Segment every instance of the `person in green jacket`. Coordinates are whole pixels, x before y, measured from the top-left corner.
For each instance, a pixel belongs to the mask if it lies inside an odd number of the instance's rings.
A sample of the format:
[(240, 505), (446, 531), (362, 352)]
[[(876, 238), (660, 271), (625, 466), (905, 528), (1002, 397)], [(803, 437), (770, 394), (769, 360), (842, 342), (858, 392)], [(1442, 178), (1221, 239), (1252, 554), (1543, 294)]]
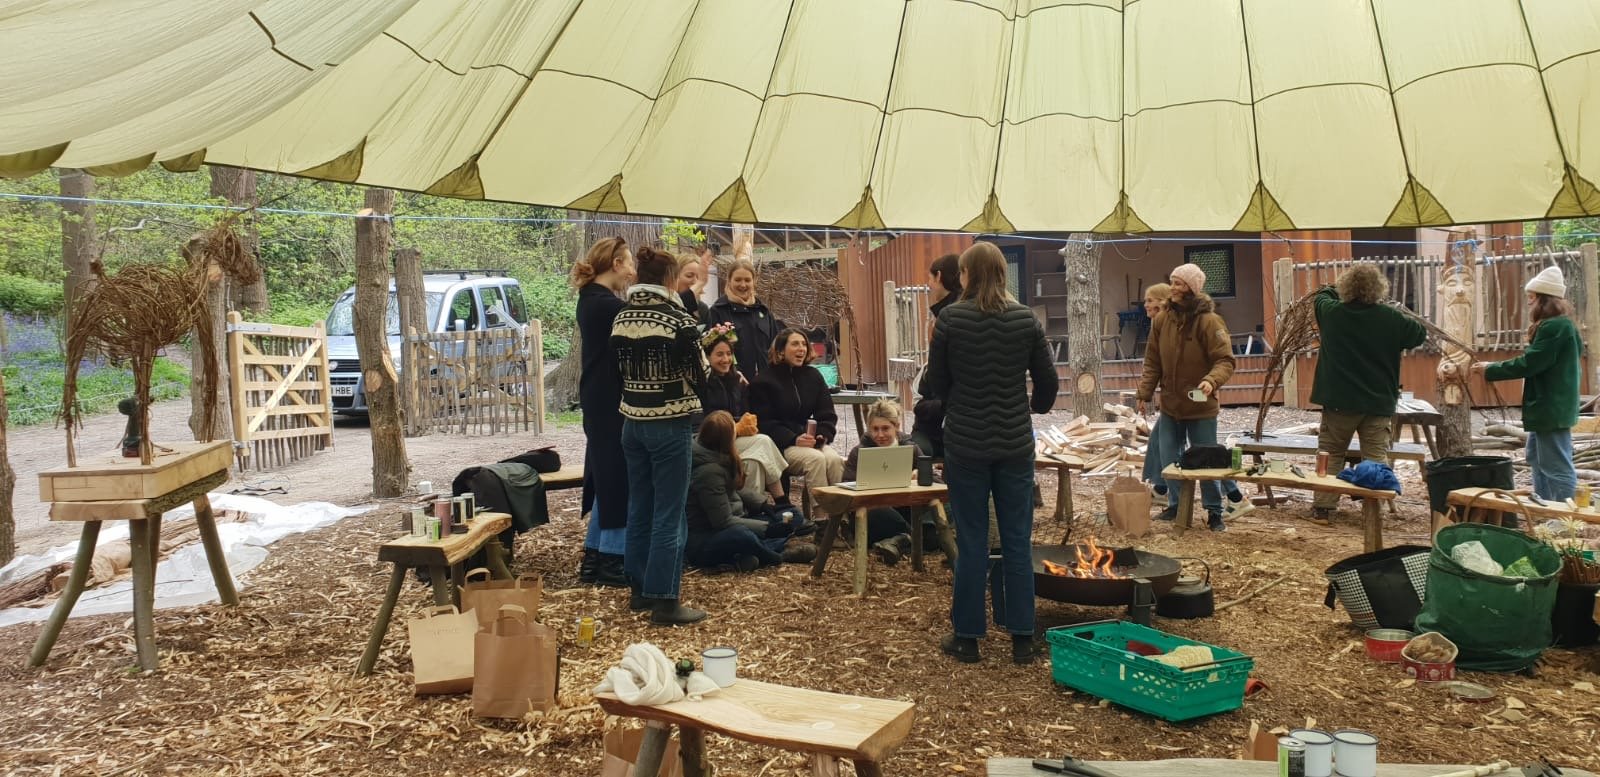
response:
[(1566, 286), (1559, 267), (1547, 267), (1526, 284), (1531, 322), (1527, 337), (1529, 345), (1520, 357), (1493, 363), (1475, 362), (1471, 369), (1490, 381), (1524, 379), (1522, 417), (1524, 429), (1528, 432), (1525, 457), (1533, 475), (1534, 492), (1541, 498), (1560, 501), (1573, 497), (1578, 482), (1573, 461), (1571, 429), (1578, 419), (1582, 343), (1572, 316), (1573, 308), (1565, 298)]
[[(1342, 464), (1352, 438), (1359, 436), (1362, 459), (1388, 464), (1392, 422), (1400, 390), (1400, 362), (1403, 351), (1422, 345), (1427, 334), (1422, 325), (1382, 302), (1389, 290), (1387, 279), (1374, 263), (1358, 263), (1342, 273), (1333, 286), (1323, 287), (1314, 298), (1316, 318), (1320, 334), (1320, 352), (1310, 400), (1323, 407), (1317, 449), (1331, 454), (1332, 460)], [(1338, 494), (1317, 492), (1312, 513), (1319, 521), (1329, 520), (1337, 504)]]

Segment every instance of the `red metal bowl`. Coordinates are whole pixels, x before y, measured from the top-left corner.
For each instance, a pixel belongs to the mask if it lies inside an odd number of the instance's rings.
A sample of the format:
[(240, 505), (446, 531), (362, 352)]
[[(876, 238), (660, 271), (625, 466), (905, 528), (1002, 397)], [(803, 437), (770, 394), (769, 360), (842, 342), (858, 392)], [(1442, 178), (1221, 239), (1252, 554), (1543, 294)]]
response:
[(1372, 659), (1380, 662), (1397, 663), (1402, 661), (1401, 653), (1407, 642), (1416, 635), (1412, 632), (1400, 629), (1375, 629), (1367, 631), (1364, 639), (1366, 653)]
[(1419, 683), (1433, 683), (1453, 680), (1455, 676), (1455, 662), (1439, 663), (1426, 663), (1418, 662), (1402, 656), (1401, 663), (1406, 675), (1416, 678)]

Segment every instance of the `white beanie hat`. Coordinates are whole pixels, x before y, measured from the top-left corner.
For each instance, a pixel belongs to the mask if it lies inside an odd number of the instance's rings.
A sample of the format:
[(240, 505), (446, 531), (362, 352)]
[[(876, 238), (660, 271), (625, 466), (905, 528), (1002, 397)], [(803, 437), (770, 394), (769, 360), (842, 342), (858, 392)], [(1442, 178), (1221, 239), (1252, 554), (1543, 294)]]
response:
[(1567, 290), (1561, 270), (1556, 265), (1545, 268), (1526, 284), (1525, 291), (1559, 297), (1564, 297)]
[(1202, 268), (1192, 263), (1186, 263), (1175, 268), (1169, 273), (1170, 277), (1181, 280), (1188, 286), (1193, 294), (1198, 294), (1204, 291), (1206, 279), (1206, 274)]

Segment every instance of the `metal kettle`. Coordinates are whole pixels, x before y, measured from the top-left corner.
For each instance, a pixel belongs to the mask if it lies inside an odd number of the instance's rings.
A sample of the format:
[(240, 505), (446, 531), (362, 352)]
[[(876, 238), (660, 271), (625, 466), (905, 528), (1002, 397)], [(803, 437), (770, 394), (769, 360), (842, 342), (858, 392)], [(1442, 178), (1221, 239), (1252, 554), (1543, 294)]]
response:
[(1180, 576), (1177, 584), (1157, 600), (1156, 613), (1163, 617), (1178, 619), (1193, 619), (1211, 617), (1215, 611), (1214, 593), (1210, 583), (1210, 570), (1208, 562), (1197, 558), (1177, 558), (1178, 562), (1191, 561), (1200, 563), (1205, 569), (1204, 578), (1185, 575)]

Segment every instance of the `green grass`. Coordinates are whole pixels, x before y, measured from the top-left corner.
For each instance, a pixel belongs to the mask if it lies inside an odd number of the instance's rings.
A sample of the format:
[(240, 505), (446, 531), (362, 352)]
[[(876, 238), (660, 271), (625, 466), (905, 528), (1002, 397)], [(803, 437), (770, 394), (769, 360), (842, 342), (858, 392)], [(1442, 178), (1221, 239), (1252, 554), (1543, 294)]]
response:
[(547, 411), (547, 419), (553, 424), (559, 426), (580, 426), (582, 422), (582, 413), (578, 410), (568, 410), (566, 411)]
[[(65, 373), (60, 354), (50, 351), (13, 355), (11, 362), (4, 367), (9, 425), (15, 427), (54, 421), (60, 405)], [(79, 368), (78, 399), (81, 411), (84, 415), (112, 411), (121, 399), (133, 396), (135, 389), (131, 370), (107, 366)], [(153, 401), (182, 397), (187, 391), (189, 376), (187, 369), (159, 357), (153, 366), (151, 392)]]

